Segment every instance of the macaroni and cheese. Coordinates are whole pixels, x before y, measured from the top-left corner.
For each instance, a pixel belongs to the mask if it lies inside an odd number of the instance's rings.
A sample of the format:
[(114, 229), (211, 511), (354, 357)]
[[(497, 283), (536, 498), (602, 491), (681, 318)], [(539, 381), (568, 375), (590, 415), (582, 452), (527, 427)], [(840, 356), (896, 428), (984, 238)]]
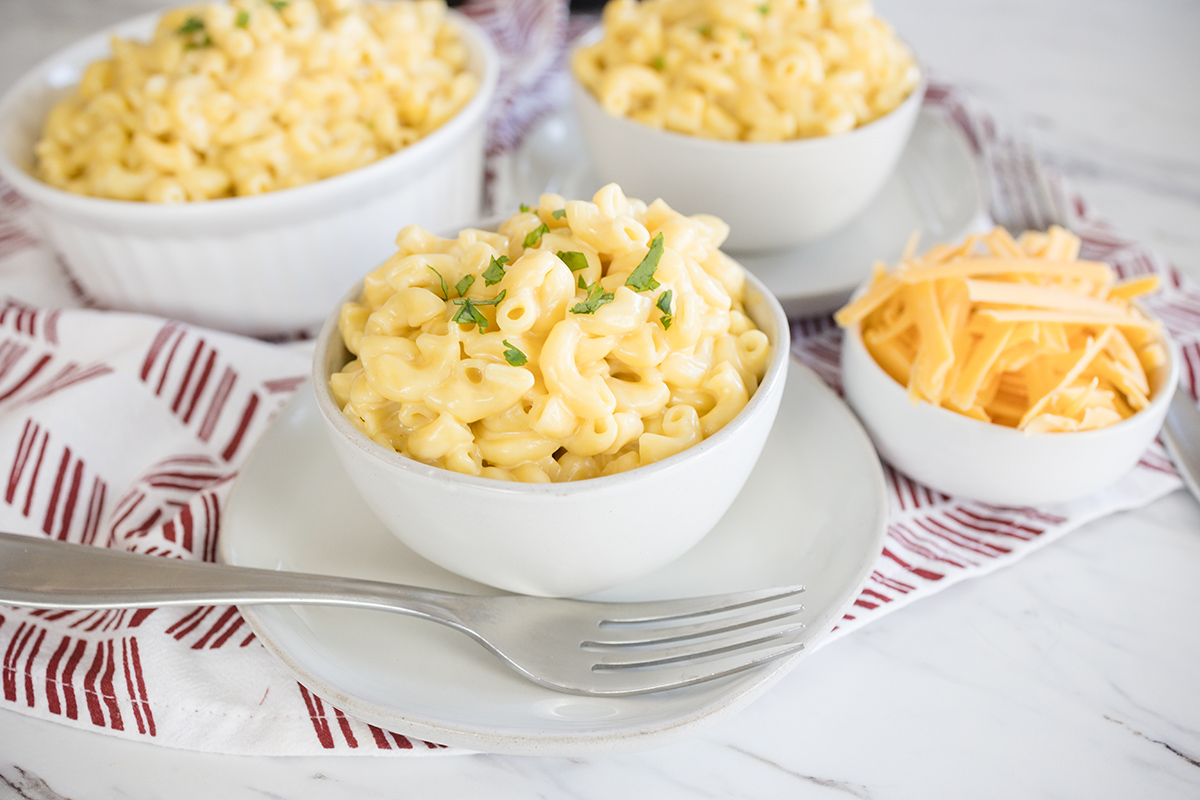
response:
[(476, 92), (479, 80), (467, 67), (468, 53), (441, 0), (365, 3), (355, 0), (232, 0), (172, 10), (161, 17), (152, 40), (146, 43), (112, 38), (112, 57), (89, 65), (75, 90), (51, 111), (35, 149), (37, 177), (49, 184), (76, 193), (123, 200), (179, 202), (258, 194), (305, 184), (367, 165), (420, 139), (454, 115)]
[(871, 121), (895, 109), (916, 88), (921, 73), (910, 50), (875, 13), (867, 0), (613, 0), (603, 10), (603, 38), (576, 52), (572, 64), (574, 74), (610, 115), (628, 117), (651, 126), (697, 136), (727, 140), (780, 141), (841, 133)]
[(331, 393), (348, 418), (371, 439), (415, 460), (463, 473), (526, 482), (558, 482), (606, 475), (653, 463), (693, 446), (723, 427), (745, 406), (767, 369), (770, 342), (743, 311), (744, 270), (718, 249), (729, 229), (713, 216), (682, 216), (659, 199), (650, 204), (627, 198), (616, 185), (608, 185), (589, 202), (547, 194), (500, 225), (495, 232), (467, 228), (454, 239), (443, 239), (413, 225), (399, 232), (397, 253), (365, 278), (361, 299), (343, 305), (339, 321), (343, 341), (355, 358), (330, 378)]

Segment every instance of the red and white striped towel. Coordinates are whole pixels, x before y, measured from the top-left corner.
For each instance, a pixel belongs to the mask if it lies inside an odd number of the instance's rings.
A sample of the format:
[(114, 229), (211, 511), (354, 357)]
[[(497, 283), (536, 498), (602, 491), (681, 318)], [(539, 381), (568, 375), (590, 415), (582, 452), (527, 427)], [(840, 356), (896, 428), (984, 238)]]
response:
[[(54, 255), (33, 234), (20, 199), (0, 185), (0, 299), (0, 360), (0, 529), (163, 556), (212, 560), (226, 493), (252, 443), (307, 371), (307, 359), (297, 350), (146, 316), (82, 309)], [(177, 748), (241, 754), (419, 754), (459, 752), (378, 728), (347, 715), (299, 685), (260, 645), (234, 608), (205, 606), (134, 611), (45, 611), (0, 607), (0, 707), (79, 728)], [(835, 633), (842, 636), (882, 614), (954, 583), (1004, 565), (1097, 516), (1150, 502), (1180, 485), (1161, 448), (1155, 445), (1131, 474), (1110, 490), (1068, 506), (1038, 509), (989, 507), (940, 495), (888, 470), (891, 507), (886, 548), (864, 589)], [(1076, 196), (1072, 206), (1090, 258), (1109, 260), (1124, 274), (1154, 271), (1166, 276), (1167, 289), (1156, 305), (1186, 354), (1185, 383), (1195, 391), (1200, 371), (1200, 292), (1146, 249), (1115, 234)], [(563, 6), (550, 0), (527, 0), (510, 8), (530, 29), (505, 16), (500, 3), (473, 12), (492, 30), (509, 25), (501, 37), (515, 62), (523, 41), (542, 50), (563, 35)], [(523, 71), (524, 93), (513, 91), (508, 102), (522, 107), (493, 126), (493, 157), (502, 160), (526, 126), (555, 101), (539, 91), (554, 79)], [(837, 387), (839, 330), (825, 318), (793, 321), (795, 355)], [(979, 155), (995, 130), (989, 119), (953, 87), (934, 86), (926, 102), (963, 128)], [(561, 47), (544, 64), (561, 65)]]

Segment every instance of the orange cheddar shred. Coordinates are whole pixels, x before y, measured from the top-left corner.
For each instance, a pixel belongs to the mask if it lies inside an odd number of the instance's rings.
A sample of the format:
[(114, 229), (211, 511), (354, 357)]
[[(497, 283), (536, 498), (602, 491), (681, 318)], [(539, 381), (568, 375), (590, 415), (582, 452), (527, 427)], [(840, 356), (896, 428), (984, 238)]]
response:
[(977, 419), (1037, 433), (1080, 431), (1111, 425), (1146, 407), (1153, 390), (1148, 376), (1167, 359), (1159, 324), (1145, 316), (1130, 300), (1157, 289), (1157, 276), (1119, 281), (1109, 264), (1079, 259), (1080, 239), (1060, 226), (1044, 232), (1027, 232), (1016, 238), (1000, 227), (957, 244), (939, 244), (918, 256), (912, 239), (900, 264), (891, 272), (877, 264), (870, 287), (834, 315), (840, 326), (860, 325), (865, 346), (886, 372), (905, 386), (913, 402), (928, 402)]

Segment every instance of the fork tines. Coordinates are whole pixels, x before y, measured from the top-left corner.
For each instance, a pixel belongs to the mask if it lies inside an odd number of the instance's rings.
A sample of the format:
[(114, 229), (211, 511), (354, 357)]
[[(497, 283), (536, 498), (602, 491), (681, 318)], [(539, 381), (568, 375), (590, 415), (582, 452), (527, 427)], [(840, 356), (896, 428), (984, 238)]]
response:
[(686, 671), (662, 677), (665, 684), (683, 685), (735, 673), (799, 651), (805, 645), (793, 639), (807, 627), (796, 616), (806, 608), (793, 599), (805, 590), (803, 586), (791, 586), (715, 597), (663, 602), (653, 612), (635, 617), (621, 616), (617, 606), (612, 617), (601, 623), (602, 632), (594, 639), (583, 642), (580, 646), (597, 654), (592, 671), (607, 672), (675, 667)]

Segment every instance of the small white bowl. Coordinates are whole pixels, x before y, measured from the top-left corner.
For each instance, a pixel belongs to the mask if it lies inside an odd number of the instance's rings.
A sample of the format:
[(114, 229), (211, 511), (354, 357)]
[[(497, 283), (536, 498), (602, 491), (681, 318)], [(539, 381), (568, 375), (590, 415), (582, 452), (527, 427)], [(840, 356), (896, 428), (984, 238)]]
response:
[[(518, 593), (549, 596), (581, 596), (616, 586), (671, 562), (699, 542), (717, 523), (743, 486), (758, 459), (777, 412), (784, 387), (789, 359), (789, 326), (781, 305), (756, 278), (746, 277), (746, 311), (768, 337), (773, 350), (765, 376), (749, 403), (731, 422), (700, 444), (659, 462), (615, 475), (557, 484), (514, 483), (466, 475), (416, 462), (370, 440), (345, 418), (329, 391), (328, 378), (350, 358), (341, 341), (335, 311), (317, 339), (313, 375), (317, 404), (340, 461), (369, 508), (405, 545), (435, 564), (470, 579)], [(345, 299), (356, 299), (361, 291), (357, 286)]]
[(344, 287), (392, 253), (397, 229), (412, 222), (434, 230), (456, 228), (478, 218), (482, 191), (485, 124), (499, 72), (499, 59), (485, 32), (465, 17), (453, 11), (451, 16), (470, 50), (470, 68), (481, 78), (477, 94), (448, 122), (411, 146), (364, 167), (310, 184), (260, 195), (172, 205), (79, 196), (44, 184), (32, 176), (33, 149), (50, 108), (74, 85), (89, 62), (110, 55), (109, 36), (148, 40), (160, 14), (143, 15), (76, 43), (41, 63), (10, 88), (0, 101), (0, 175), (27, 199), (49, 243), (61, 256), (82, 290), (102, 307), (153, 313), (215, 328), (257, 336), (284, 335), (318, 327)]
[[(924, 78), (903, 103), (887, 115), (843, 134), (778, 142), (730, 142), (656, 129), (628, 118), (609, 115), (586, 87), (571, 75), (574, 106), (593, 169), (601, 183), (616, 182), (632, 197), (661, 197), (681, 214), (710, 213), (730, 223), (730, 234), (723, 247), (732, 253), (776, 250), (813, 241), (842, 228), (859, 215), (882, 188), (895, 167), (911, 135), (925, 92)], [(583, 38), (580, 47), (596, 42), (601, 32), (597, 29)]]
[(844, 396), (872, 438), (881, 457), (904, 474), (937, 491), (990, 504), (1014, 506), (1039, 506), (1074, 501), (1110, 486), (1134, 467), (1159, 433), (1179, 377), (1179, 360), (1170, 342), (1166, 342), (1169, 361), (1150, 375), (1151, 405), (1114, 426), (1082, 432), (1031, 433), (980, 421), (925, 402), (912, 404), (905, 389), (880, 367), (863, 344), (860, 324), (844, 329), (841, 356)]

